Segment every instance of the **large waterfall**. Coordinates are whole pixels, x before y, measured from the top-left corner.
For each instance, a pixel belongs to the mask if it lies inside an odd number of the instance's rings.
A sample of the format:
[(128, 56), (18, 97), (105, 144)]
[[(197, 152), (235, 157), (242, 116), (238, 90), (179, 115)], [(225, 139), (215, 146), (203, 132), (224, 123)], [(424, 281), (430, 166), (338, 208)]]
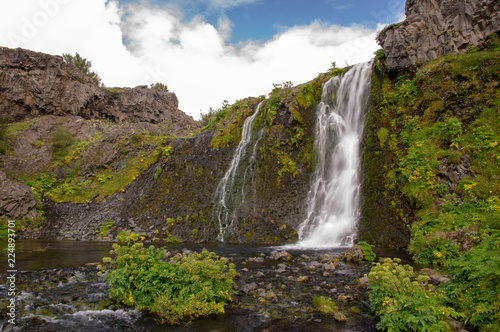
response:
[(318, 116), (316, 126), (315, 149), (317, 156), (315, 171), (311, 188), (308, 194), (307, 211), (307, 217), (299, 229), (299, 246), (308, 247), (321, 247), (348, 246), (352, 245), (356, 230), (356, 224), (359, 218), (360, 160), (360, 143), (362, 136), (370, 83), (371, 67), (373, 63), (363, 63), (355, 66), (342, 76), (334, 77), (324, 84), (321, 103), (317, 107)]
[(237, 147), (229, 167), (221, 181), (220, 181), (216, 190), (214, 212), (219, 225), (219, 233), (218, 240), (224, 242), (226, 234), (232, 226), (237, 215), (238, 209), (245, 200), (246, 196), (245, 189), (245, 185), (248, 180), (248, 175), (252, 172), (251, 168), (255, 160), (257, 152), (257, 146), (262, 136), (264, 128), (260, 128), (257, 132), (258, 137), (251, 148), (250, 144), (254, 141), (253, 123), (265, 101), (261, 101), (258, 105), (254, 114), (246, 119), (243, 126), (242, 135), (240, 142)]

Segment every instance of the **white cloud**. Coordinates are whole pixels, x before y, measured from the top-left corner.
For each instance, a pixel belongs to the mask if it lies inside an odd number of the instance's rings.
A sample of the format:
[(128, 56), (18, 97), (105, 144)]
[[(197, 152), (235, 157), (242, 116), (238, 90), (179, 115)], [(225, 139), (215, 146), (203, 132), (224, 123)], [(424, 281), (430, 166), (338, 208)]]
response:
[[(334, 60), (340, 66), (368, 61), (378, 47), (375, 41), (375, 31), (358, 26), (348, 27), (335, 26), (314, 22), (308, 25), (289, 28), (262, 45), (250, 42), (236, 46), (226, 44), (231, 32), (231, 22), (223, 15), (215, 27), (207, 23), (199, 15), (187, 23), (172, 9), (154, 8), (143, 3), (120, 8), (116, 1), (92, 0), (25, 0), (21, 1), (5, 1), (0, 4), (0, 45), (11, 47), (21, 47), (53, 54), (72, 53), (78, 52), (92, 61), (92, 69), (98, 72), (107, 86), (132, 86), (163, 81), (178, 97), (181, 109), (196, 118), (201, 110), (207, 111), (209, 107), (219, 107), (224, 99), (233, 102), (237, 99), (269, 93), (273, 83), (291, 81), (297, 84), (313, 79), (319, 72), (326, 71)], [(206, 0), (208, 5), (224, 8), (254, 1), (250, 0)], [(127, 40), (126, 47), (121, 40)], [(49, 18), (44, 22), (43, 16)]]

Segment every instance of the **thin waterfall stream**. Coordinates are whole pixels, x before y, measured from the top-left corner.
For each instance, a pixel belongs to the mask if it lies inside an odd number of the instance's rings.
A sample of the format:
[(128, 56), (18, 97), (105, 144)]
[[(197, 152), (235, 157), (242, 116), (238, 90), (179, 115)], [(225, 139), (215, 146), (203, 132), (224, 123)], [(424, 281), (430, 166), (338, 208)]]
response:
[(360, 160), (360, 147), (369, 91), (372, 62), (356, 65), (342, 76), (334, 77), (324, 84), (321, 101), (317, 108), (318, 117), (316, 126), (315, 149), (317, 156), (316, 166), (307, 200), (307, 216), (299, 229), (299, 247), (322, 247), (351, 246), (356, 232), (356, 224), (359, 218)]
[[(256, 153), (257, 145), (262, 137), (263, 127), (257, 131), (258, 138), (251, 149), (249, 149), (254, 137), (253, 127), (254, 121), (265, 102), (263, 101), (258, 104), (253, 115), (247, 118), (244, 123), (242, 131), (242, 136), (234, 154), (229, 167), (221, 181), (218, 184), (215, 195), (215, 215), (217, 219), (219, 227), (219, 233), (218, 240), (224, 243), (226, 234), (233, 224), (236, 217), (238, 208), (245, 201), (245, 193), (243, 188), (247, 179), (247, 174), (255, 159)], [(240, 174), (242, 169), (244, 169), (243, 175)]]

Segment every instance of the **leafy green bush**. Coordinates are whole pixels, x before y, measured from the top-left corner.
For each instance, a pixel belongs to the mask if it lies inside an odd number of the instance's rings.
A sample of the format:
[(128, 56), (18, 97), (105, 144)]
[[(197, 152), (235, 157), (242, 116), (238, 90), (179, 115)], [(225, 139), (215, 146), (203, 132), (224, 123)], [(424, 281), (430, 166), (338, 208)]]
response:
[(362, 252), (363, 252), (364, 260), (370, 263), (374, 261), (376, 257), (376, 255), (373, 251), (372, 249), (374, 246), (366, 242), (362, 241), (360, 242), (358, 242), (358, 244), (361, 248)]
[(151, 83), (150, 88), (153, 89), (165, 92), (169, 92), (168, 86), (160, 82), (156, 82), (158, 83)]
[(114, 225), (113, 221), (109, 220), (105, 222), (100, 226), (98, 231), (97, 231), (100, 236), (105, 237), (110, 232)]
[(500, 232), (496, 233), (488, 237), (479, 245), (468, 251), (461, 257), (449, 261), (445, 264), (449, 269), (450, 282), (445, 284), (444, 288), (450, 297), (451, 304), (456, 307), (457, 311), (464, 314), (466, 318), (465, 322), (474, 326), (478, 327), (480, 331), (500, 331)]
[(111, 252), (115, 257), (107, 257), (103, 259), (105, 266), (100, 266), (101, 270), (106, 271), (105, 280), (110, 287), (109, 292), (110, 297), (128, 305), (157, 314), (161, 323), (174, 324), (186, 324), (198, 317), (224, 312), (224, 304), (230, 300), (233, 286), (233, 279), (236, 274), (233, 264), (228, 264), (225, 258), (219, 258), (215, 254), (205, 250), (200, 253), (179, 254), (166, 261), (167, 253), (164, 248), (144, 248), (137, 234), (125, 230), (119, 234)]
[(442, 265), (449, 259), (457, 257), (459, 256), (458, 247), (458, 243), (444, 239), (437, 236), (428, 238), (421, 235), (415, 235), (409, 247), (409, 251), (414, 254), (414, 258), (417, 263), (424, 264)]
[(386, 329), (390, 332), (403, 331), (413, 331), (426, 332), (447, 331), (449, 327), (446, 321), (448, 316), (456, 318), (460, 315), (452, 309), (444, 305), (445, 294), (427, 283), (429, 277), (425, 275), (416, 276), (411, 265), (400, 265), (401, 260), (397, 258), (385, 258), (383, 264), (378, 263), (371, 270), (369, 274), (369, 296), (371, 305), (376, 314), (382, 317), (376, 327), (380, 329)]
[(75, 65), (83, 74), (91, 78), (94, 83), (97, 87), (101, 85), (101, 79), (97, 73), (90, 70), (91, 66), (91, 61), (88, 61), (87, 59), (80, 56), (79, 53), (77, 53), (73, 56), (69, 54), (63, 54), (63, 58), (66, 63)]

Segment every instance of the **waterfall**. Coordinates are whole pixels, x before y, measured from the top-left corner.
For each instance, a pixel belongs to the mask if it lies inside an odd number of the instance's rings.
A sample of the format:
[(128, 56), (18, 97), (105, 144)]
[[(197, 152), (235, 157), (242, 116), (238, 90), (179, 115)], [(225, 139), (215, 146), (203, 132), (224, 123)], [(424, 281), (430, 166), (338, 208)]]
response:
[[(241, 139), (236, 149), (229, 167), (224, 176), (218, 184), (215, 195), (215, 205), (214, 207), (215, 215), (219, 225), (219, 233), (218, 240), (224, 242), (226, 233), (232, 226), (237, 215), (238, 208), (245, 200), (245, 192), (244, 187), (247, 180), (247, 176), (256, 158), (257, 145), (262, 137), (264, 128), (260, 128), (257, 133), (258, 137), (250, 150), (250, 146), (253, 140), (253, 123), (265, 101), (261, 101), (258, 105), (254, 114), (246, 119), (243, 126), (242, 135)], [(248, 156), (251, 149), (250, 159)], [(242, 175), (240, 170), (244, 170)]]
[(322, 98), (320, 103), (317, 107), (317, 119), (314, 148), (317, 155), (317, 159), (307, 203), (307, 218), (301, 225), (299, 229), (299, 246), (308, 247), (320, 247), (351, 246), (356, 232), (356, 224), (359, 218), (360, 160), (360, 142), (362, 137), (364, 120), (369, 92), (372, 62), (356, 65), (341, 77), (334, 77), (323, 85)]

